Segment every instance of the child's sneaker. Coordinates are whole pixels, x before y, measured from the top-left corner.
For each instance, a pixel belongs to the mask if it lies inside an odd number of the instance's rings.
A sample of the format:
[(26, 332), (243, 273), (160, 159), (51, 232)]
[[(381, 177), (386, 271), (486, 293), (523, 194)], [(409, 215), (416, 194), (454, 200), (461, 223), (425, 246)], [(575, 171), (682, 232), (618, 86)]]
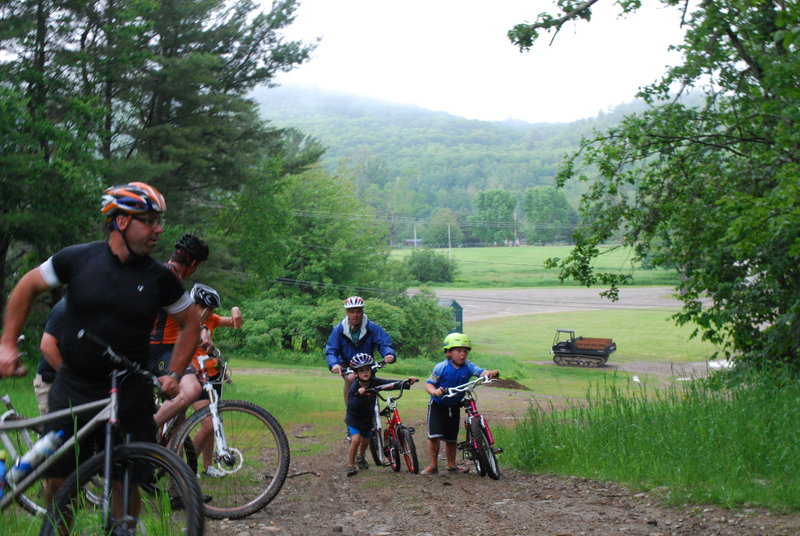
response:
[(357, 464), (359, 469), (364, 470), (368, 469), (369, 465), (364, 456), (356, 456), (355, 460)]
[(220, 478), (227, 474), (216, 467), (212, 465), (207, 468), (204, 472), (205, 475), (211, 477), (216, 478)]
[(358, 473), (358, 469), (354, 466), (348, 466), (346, 470), (346, 473), (348, 477), (349, 477), (353, 476)]

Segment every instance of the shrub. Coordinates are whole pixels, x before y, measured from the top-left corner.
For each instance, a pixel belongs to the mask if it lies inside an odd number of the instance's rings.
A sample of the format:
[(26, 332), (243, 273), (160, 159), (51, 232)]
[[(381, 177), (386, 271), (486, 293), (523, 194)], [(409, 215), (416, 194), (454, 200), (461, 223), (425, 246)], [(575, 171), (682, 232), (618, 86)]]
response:
[[(323, 352), (332, 328), (345, 317), (341, 298), (328, 299), (316, 304), (303, 303), (304, 298), (270, 297), (251, 299), (242, 306), (246, 320), (243, 325), (244, 350), (251, 354), (259, 354), (278, 349)], [(389, 301), (379, 298), (367, 298), (366, 315), (369, 319), (376, 322), (388, 332), (399, 355), (426, 355), (438, 349), (442, 338), (450, 329), (452, 322), (450, 311), (439, 306), (435, 296), (431, 291), (422, 291), (412, 296), (401, 296)]]
[(455, 261), (448, 259), (445, 255), (438, 254), (431, 249), (418, 249), (411, 252), (406, 261), (407, 266), (410, 273), (414, 278), (420, 282), (452, 282), (456, 272), (456, 268)]

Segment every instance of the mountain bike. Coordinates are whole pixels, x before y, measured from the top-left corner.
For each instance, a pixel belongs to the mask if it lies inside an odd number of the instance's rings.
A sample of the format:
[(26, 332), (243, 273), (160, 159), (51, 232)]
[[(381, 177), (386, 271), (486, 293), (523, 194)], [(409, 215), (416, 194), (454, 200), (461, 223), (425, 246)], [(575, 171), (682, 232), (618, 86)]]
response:
[(466, 438), (464, 442), (458, 443), (457, 448), (462, 451), (463, 458), (473, 461), (479, 476), (488, 476), (497, 481), (500, 477), (500, 469), (495, 456), (503, 451), (500, 447), (494, 447), (494, 439), (487, 421), (479, 412), (477, 406), (477, 399), (474, 391), (477, 386), (495, 381), (487, 376), (482, 376), (476, 379), (461, 385), (447, 389), (444, 397), (452, 397), (464, 393), (464, 398), (460, 405), (465, 408), (465, 414), (464, 427), (466, 431)]
[[(160, 385), (155, 376), (133, 363), (96, 337), (81, 331), (78, 335), (104, 347), (104, 354), (115, 367), (110, 376), (109, 397), (30, 419), (13, 416), (0, 422), (0, 434), (4, 441), (13, 434), (37, 435), (43, 424), (67, 416), (88, 413), (97, 413), (50, 456), (14, 485), (7, 485), (0, 503), (0, 510), (6, 510), (14, 500), (24, 505), (24, 493), (39, 481), (45, 471), (64, 456), (74, 457), (76, 442), (88, 437), (105, 423), (105, 445), (103, 451), (84, 461), (63, 483), (45, 512), (40, 534), (45, 536), (68, 533), (130, 535), (137, 533), (203, 534), (204, 522), (200, 489), (195, 477), (174, 453), (154, 443), (144, 442), (120, 442), (116, 440), (118, 423), (119, 385), (124, 376), (134, 374), (145, 376), (160, 390)], [(37, 511), (43, 510), (38, 503)]]
[(287, 478), (290, 462), (290, 449), (285, 432), (274, 416), (260, 406), (241, 400), (221, 400), (215, 386), (221, 387), (227, 373), (225, 364), (222, 372), (212, 380), (206, 367), (208, 362), (219, 353), (198, 357), (202, 387), (208, 397), (209, 405), (192, 414), (169, 439), (167, 446), (183, 458), (199, 478), (200, 487), (207, 501), (204, 505), (205, 516), (215, 519), (246, 517), (260, 510), (275, 498)]
[(407, 379), (401, 387), (400, 394), (395, 397), (389, 396), (384, 397), (381, 392), (385, 390), (380, 387), (368, 389), (387, 404), (378, 414), (384, 416), (388, 422), (382, 439), (383, 453), (395, 472), (399, 472), (402, 466), (401, 457), (405, 462), (406, 466), (411, 473), (419, 474), (419, 464), (413, 436), (415, 431), (413, 427), (409, 427), (402, 423), (396, 402), (402, 397), (404, 390), (411, 387)]

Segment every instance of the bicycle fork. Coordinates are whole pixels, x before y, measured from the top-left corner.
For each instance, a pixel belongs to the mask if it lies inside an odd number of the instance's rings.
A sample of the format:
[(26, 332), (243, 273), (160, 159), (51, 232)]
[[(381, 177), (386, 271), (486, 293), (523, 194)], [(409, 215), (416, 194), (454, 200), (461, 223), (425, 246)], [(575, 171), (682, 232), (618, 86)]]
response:
[(218, 409), (219, 398), (216, 392), (210, 384), (206, 383), (203, 387), (208, 386), (207, 391), (210, 399), (209, 408), (215, 439), (215, 449), (216, 457), (222, 461), (226, 466), (231, 467), (236, 463), (235, 456), (229, 450), (227, 442)]

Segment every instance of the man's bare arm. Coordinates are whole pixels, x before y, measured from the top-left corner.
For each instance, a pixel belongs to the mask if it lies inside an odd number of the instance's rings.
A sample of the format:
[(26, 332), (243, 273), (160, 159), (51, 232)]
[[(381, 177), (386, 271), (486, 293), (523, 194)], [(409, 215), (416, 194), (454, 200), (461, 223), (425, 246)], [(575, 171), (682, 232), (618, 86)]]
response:
[(45, 281), (38, 267), (25, 274), (12, 291), (7, 303), (4, 319), (2, 335), (0, 337), (0, 377), (6, 377), (14, 375), (20, 376), (25, 374), (25, 369), (22, 365), (18, 355), (17, 340), (28, 317), (34, 300), (41, 294), (50, 288)]

